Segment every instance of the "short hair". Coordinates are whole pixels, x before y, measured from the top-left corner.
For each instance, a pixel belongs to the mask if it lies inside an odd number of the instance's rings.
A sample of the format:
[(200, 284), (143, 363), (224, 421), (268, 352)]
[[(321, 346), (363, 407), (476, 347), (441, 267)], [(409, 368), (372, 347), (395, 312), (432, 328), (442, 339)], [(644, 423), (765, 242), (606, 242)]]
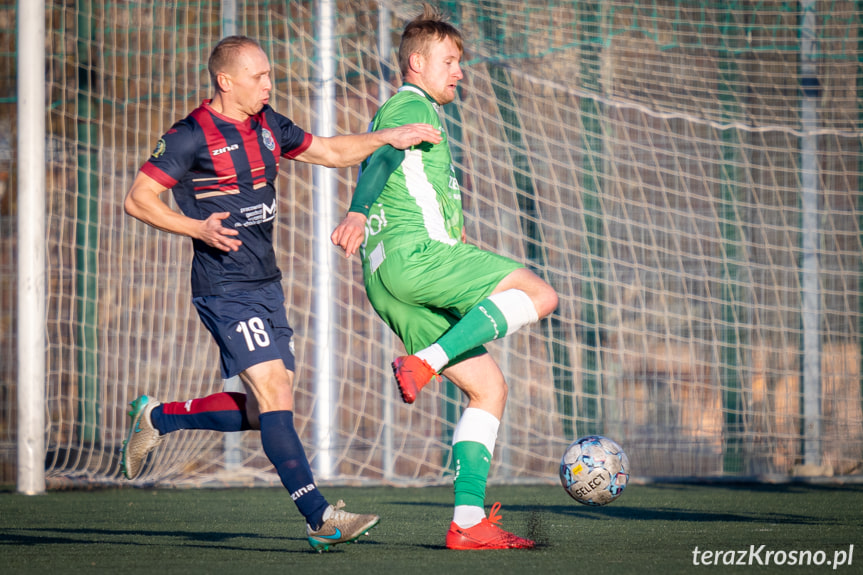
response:
[(423, 3), (423, 13), (415, 18), (406, 25), (401, 38), (398, 55), (400, 69), (402, 76), (406, 75), (410, 66), (409, 62), (411, 54), (416, 53), (428, 56), (431, 42), (435, 40), (440, 41), (449, 38), (455, 43), (461, 53), (463, 50), (463, 40), (460, 32), (453, 25), (446, 21), (445, 17), (439, 10), (427, 3)]
[(219, 41), (210, 54), (208, 62), (208, 70), (213, 87), (217, 90), (219, 90), (217, 79), (218, 74), (224, 72), (232, 64), (236, 61), (241, 50), (253, 46), (261, 50), (260, 44), (255, 39), (241, 35), (233, 35), (226, 37)]

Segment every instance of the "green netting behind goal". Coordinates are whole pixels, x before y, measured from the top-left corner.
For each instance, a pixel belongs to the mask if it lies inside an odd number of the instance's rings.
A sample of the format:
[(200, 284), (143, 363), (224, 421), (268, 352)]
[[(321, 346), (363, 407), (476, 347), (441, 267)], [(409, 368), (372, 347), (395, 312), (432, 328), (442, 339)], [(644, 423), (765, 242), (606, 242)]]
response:
[[(557, 288), (561, 305), (552, 318), (488, 347), (506, 373), (511, 392), (492, 467), (492, 481), (556, 481), (558, 460), (571, 440), (590, 433), (607, 434), (626, 448), (636, 477), (853, 476), (863, 467), (863, 308), (863, 43), (862, 2), (506, 1), (439, 2), (465, 36), (464, 79), (444, 114), (463, 191), (469, 240), (523, 262)], [(158, 136), (210, 94), (205, 59), (225, 28), (221, 2), (91, 2), (48, 1), (48, 291), (47, 472), (50, 482), (120, 482), (118, 453), (127, 427), (126, 404), (143, 392), (169, 402), (223, 390), (215, 348), (189, 303), (189, 241), (147, 228), (124, 215), (121, 200)], [(388, 362), (401, 350), (365, 300), (358, 262), (335, 258), (332, 349), (335, 424), (324, 443), (317, 442), (316, 334), (315, 192), (311, 168), (304, 165), (284, 161), (279, 182), (278, 252), (297, 348), (297, 422), (313, 466), (332, 460), (328, 481), (418, 484), (450, 481), (449, 441), (463, 402), (450, 383), (428, 391), (411, 407), (397, 402)], [(400, 30), (420, 10), (417, 2), (338, 1), (334, 33), (337, 132), (363, 132), (382, 99), (400, 84), (395, 56)], [(310, 131), (316, 123), (321, 49), (315, 2), (248, 1), (237, 7), (236, 31), (259, 38), (273, 65), (273, 106)], [(14, 95), (15, 10), (0, 7), (0, 56), (6, 64), (0, 78), (0, 317), (6, 329), (0, 330), (0, 468), (10, 481), (15, 449), (15, 254)], [(188, 485), (277, 483), (254, 432), (228, 439), (213, 432), (174, 433), (154, 455), (141, 481)], [(357, 169), (338, 170), (338, 216), (347, 207)]]

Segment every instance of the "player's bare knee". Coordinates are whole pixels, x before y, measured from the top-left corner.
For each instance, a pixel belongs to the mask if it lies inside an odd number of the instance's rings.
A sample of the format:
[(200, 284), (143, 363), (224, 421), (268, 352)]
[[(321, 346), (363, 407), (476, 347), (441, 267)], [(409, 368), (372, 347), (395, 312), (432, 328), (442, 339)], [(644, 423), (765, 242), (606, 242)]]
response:
[(504, 380), (500, 379), (495, 381), (491, 384), (481, 388), (480, 398), (483, 402), (487, 402), (498, 405), (505, 405), (508, 395), (508, 386)]
[(508, 397), (508, 385), (504, 382), (501, 388), (500, 389), (500, 399), (501, 403), (505, 405), (506, 402)]
[(543, 319), (552, 313), (557, 307), (559, 302), (559, 298), (555, 290), (548, 284), (543, 282), (543, 286), (534, 297), (533, 299), (537, 314), (539, 319)]
[(271, 390), (271, 401), (281, 410), (293, 410), (293, 389), (291, 381), (282, 381)]
[(539, 319), (543, 319), (550, 314), (557, 308), (559, 301), (557, 293), (553, 287), (544, 280), (529, 270), (522, 269), (519, 276), (512, 276), (519, 278), (521, 285), (521, 289), (527, 293), (534, 305), (535, 310)]
[(293, 376), (291, 372), (286, 371), (272, 363), (259, 364), (241, 373), (241, 377), (247, 389), (252, 392), (258, 413), (272, 411), (293, 410)]

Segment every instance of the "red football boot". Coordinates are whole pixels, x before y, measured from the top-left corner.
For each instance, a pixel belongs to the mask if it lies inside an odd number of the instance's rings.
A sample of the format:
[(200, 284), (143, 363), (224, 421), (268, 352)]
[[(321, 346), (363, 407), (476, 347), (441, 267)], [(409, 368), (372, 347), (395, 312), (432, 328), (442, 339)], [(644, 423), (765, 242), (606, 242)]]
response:
[(459, 550), (482, 549), (530, 549), (535, 546), (535, 542), (529, 539), (519, 537), (500, 528), (497, 524), (502, 516), (496, 514), (500, 507), (500, 502), (493, 504), (488, 518), (483, 518), (479, 524), (469, 528), (461, 528), (453, 521), (446, 536), (446, 548)]
[(395, 376), (401, 396), (404, 402), (410, 404), (416, 400), (417, 395), (421, 389), (432, 381), (439, 383), (443, 380), (426, 361), (414, 355), (397, 357), (392, 364), (393, 372)]

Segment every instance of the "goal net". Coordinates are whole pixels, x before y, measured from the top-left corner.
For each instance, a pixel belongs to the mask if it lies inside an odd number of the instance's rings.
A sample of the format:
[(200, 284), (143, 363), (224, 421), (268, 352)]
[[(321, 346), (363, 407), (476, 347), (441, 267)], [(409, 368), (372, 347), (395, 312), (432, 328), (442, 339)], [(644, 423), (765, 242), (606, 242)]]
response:
[[(522, 262), (557, 288), (561, 305), (549, 319), (488, 346), (508, 379), (509, 399), (492, 465), (491, 482), (555, 482), (560, 457), (568, 443), (586, 434), (606, 434), (625, 447), (636, 477), (852, 476), (863, 467), (861, 368), (863, 341), (863, 69), (863, 6), (847, 1), (684, 2), (680, 1), (473, 0), (438, 3), (465, 35), (464, 80), (443, 114), (463, 192), (469, 241)], [(162, 2), (47, 1), (49, 108), (47, 472), (49, 484), (121, 481), (119, 453), (128, 425), (127, 405), (140, 394), (177, 402), (223, 390), (216, 349), (189, 302), (190, 241), (149, 228), (123, 214), (122, 198), (159, 135), (211, 94), (205, 60), (225, 28), (218, 0)], [(398, 401), (389, 363), (402, 349), (366, 302), (358, 261), (334, 257), (330, 346), (333, 425), (322, 431), (314, 415), (321, 407), (315, 337), (326, 320), (317, 310), (316, 191), (311, 167), (285, 160), (278, 183), (277, 247), (297, 353), (295, 422), (321, 482), (424, 484), (451, 481), (451, 434), (465, 403), (451, 382), (427, 388), (412, 407)], [(395, 54), (403, 25), (418, 12), (419, 2), (338, 1), (335, 22), (336, 132), (363, 132), (383, 98), (400, 84)], [(273, 64), (273, 106), (309, 131), (316, 124), (321, 50), (314, 2), (258, 1), (238, 3), (236, 31), (259, 39)], [(196, 485), (277, 484), (256, 432), (231, 435), (186, 430), (170, 435), (151, 457), (139, 483)], [(358, 171), (352, 168), (337, 170), (338, 202), (331, 228), (346, 208)], [(14, 442), (14, 410), (6, 406), (0, 434)], [(4, 361), (2, 385), (6, 397), (14, 394), (14, 366)], [(7, 223), (0, 236), (6, 254), (15, 241)], [(8, 330), (2, 330), (4, 354), (15, 345)], [(4, 293), (3, 323), (13, 312)]]

